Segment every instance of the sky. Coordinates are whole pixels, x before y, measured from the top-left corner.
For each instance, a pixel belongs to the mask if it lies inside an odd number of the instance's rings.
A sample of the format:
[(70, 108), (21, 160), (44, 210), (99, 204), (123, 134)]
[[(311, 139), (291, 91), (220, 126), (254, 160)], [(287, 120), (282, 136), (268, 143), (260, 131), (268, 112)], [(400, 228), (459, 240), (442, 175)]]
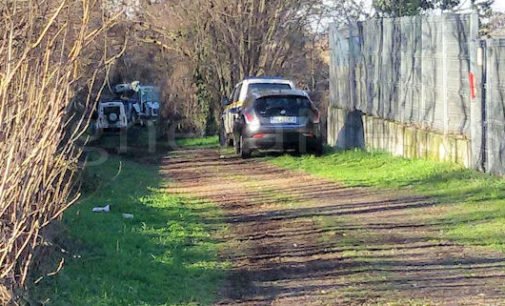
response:
[[(327, 26), (335, 20), (331, 17), (323, 18), (323, 20), (319, 20), (313, 24), (314, 31), (319, 32), (324, 32), (327, 28)], [(373, 15), (373, 8), (372, 4), (373, 0), (359, 0), (356, 2), (361, 3), (368, 14)], [(493, 7), (494, 12), (505, 12), (505, 0), (495, 0)], [(463, 12), (468, 12), (467, 10), (470, 6), (472, 0), (461, 0), (461, 4), (458, 11)], [(332, 5), (334, 0), (324, 0), (328, 5)]]
[(492, 8), (496, 11), (498, 11), (505, 12), (505, 0), (495, 0), (494, 7)]
[[(494, 4), (493, 5), (493, 10), (496, 11), (505, 12), (505, 0), (495, 0)], [(470, 3), (470, 0), (466, 0), (465, 2)]]

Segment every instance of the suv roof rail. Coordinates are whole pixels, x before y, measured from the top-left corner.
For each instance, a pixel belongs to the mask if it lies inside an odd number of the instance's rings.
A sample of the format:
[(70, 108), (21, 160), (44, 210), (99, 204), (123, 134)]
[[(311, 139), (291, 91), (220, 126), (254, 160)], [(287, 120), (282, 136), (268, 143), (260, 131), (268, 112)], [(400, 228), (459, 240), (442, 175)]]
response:
[(304, 96), (308, 98), (310, 98), (307, 92), (302, 90), (296, 89), (268, 89), (266, 90), (254, 90), (251, 92), (251, 96), (259, 97), (273, 95), (271, 96), (283, 95), (287, 95)]
[(267, 79), (282, 80), (287, 79), (281, 76), (247, 76), (243, 79), (247, 80), (258, 79)]

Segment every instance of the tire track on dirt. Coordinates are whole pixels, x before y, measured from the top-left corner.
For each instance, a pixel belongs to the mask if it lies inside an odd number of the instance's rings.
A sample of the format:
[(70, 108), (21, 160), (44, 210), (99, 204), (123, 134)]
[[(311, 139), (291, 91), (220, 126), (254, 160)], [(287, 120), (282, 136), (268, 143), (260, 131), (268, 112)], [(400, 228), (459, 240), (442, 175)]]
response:
[(368, 304), (390, 302), (421, 302), (435, 305), (442, 304), (472, 305), (477, 304), (502, 305), (504, 300), (505, 262), (504, 254), (484, 249), (461, 246), (438, 238), (444, 224), (425, 221), (424, 215), (439, 213), (441, 209), (432, 200), (422, 197), (364, 188), (349, 188), (316, 177), (279, 168), (259, 159), (242, 160), (231, 156), (221, 156), (217, 149), (182, 149), (170, 153), (163, 163), (162, 171), (176, 182), (168, 192), (190, 195), (219, 205), (224, 212), (225, 221), (229, 224), (229, 236), (224, 238), (231, 247), (223, 251), (222, 257), (233, 263), (233, 268), (221, 293), (221, 304), (297, 304)]

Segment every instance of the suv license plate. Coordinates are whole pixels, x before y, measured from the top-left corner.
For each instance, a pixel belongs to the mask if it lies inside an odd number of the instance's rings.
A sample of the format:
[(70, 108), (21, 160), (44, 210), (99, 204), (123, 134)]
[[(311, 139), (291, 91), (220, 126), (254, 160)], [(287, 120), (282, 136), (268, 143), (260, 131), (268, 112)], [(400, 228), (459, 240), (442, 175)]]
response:
[(272, 117), (271, 119), (271, 123), (274, 124), (284, 124), (282, 123), (296, 124), (297, 122), (297, 117)]

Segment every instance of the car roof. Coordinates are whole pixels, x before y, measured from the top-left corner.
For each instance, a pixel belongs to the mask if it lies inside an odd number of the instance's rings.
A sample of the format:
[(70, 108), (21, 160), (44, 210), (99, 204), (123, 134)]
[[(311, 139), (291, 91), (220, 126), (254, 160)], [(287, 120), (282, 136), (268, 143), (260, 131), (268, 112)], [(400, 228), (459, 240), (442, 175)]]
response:
[(263, 79), (279, 80), (283, 80), (286, 78), (279, 76), (247, 76), (243, 79), (246, 80)]
[(252, 78), (248, 78), (244, 79), (242, 83), (245, 84), (256, 84), (260, 83), (277, 84), (285, 84), (294, 85), (293, 81), (286, 79), (281, 78), (265, 77), (256, 77)]
[(284, 89), (280, 90), (260, 90), (251, 92), (249, 98), (254, 100), (259, 99), (265, 97), (286, 96), (298, 96), (302, 97), (309, 98), (308, 94), (305, 91), (293, 89), (287, 90), (288, 89)]

